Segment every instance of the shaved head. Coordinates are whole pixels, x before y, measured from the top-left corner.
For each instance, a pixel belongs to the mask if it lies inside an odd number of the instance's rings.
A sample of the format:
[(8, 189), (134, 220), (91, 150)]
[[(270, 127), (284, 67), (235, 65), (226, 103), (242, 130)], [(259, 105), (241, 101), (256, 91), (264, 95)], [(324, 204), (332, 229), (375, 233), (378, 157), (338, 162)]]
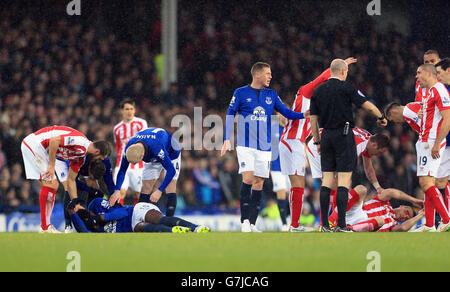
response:
[(144, 148), (141, 144), (137, 143), (139, 144), (135, 144), (129, 147), (126, 152), (126, 156), (129, 163), (134, 164), (138, 163), (143, 160), (143, 157), (145, 153), (145, 149)]
[(425, 71), (433, 74), (434, 77), (437, 77), (437, 71), (435, 66), (431, 64), (424, 64), (419, 67), (421, 68)]
[(347, 64), (344, 60), (340, 59), (337, 59), (333, 60), (330, 67), (332, 75), (333, 74), (339, 75), (337, 74), (339, 74), (344, 70), (348, 69), (348, 65)]

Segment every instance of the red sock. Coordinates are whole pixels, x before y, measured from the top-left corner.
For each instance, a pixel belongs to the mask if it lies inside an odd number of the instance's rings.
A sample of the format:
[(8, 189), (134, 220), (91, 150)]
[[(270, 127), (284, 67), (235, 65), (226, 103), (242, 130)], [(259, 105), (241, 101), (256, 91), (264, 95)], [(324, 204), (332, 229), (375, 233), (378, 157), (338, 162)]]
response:
[(431, 228), (431, 227), (435, 226), (435, 208), (434, 208), (430, 198), (425, 194), (424, 208), (425, 212), (425, 224), (426, 226)]
[(291, 188), (290, 196), (291, 216), (291, 226), (295, 228), (299, 228), (299, 222), (302, 210), (304, 188)]
[(450, 194), (450, 185), (447, 181), (445, 196), (445, 203), (447, 207), (447, 209), (450, 213), (450, 202), (449, 198)]
[(46, 216), (50, 213), (51, 215), (51, 210), (49, 210), (48, 205), (48, 201), (49, 195), (54, 198), (55, 195), (57, 191), (49, 187), (43, 186), (40, 193), (39, 200), (40, 204), (41, 222), (41, 227), (43, 230), (47, 230), (49, 225), (50, 225), (50, 216)]
[(445, 206), (442, 195), (435, 185), (429, 189), (425, 192), (425, 196), (429, 198), (432, 204), (435, 209), (439, 214), (441, 217), (443, 223), (446, 224), (450, 222), (450, 217), (446, 207)]

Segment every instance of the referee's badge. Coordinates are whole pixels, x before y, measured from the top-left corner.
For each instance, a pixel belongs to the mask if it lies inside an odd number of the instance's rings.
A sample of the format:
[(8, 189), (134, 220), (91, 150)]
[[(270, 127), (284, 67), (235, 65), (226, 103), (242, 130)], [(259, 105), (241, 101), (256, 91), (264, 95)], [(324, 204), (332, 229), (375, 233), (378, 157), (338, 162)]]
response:
[(271, 103), (273, 102), (271, 97), (266, 97), (266, 103), (269, 105), (273, 104)]

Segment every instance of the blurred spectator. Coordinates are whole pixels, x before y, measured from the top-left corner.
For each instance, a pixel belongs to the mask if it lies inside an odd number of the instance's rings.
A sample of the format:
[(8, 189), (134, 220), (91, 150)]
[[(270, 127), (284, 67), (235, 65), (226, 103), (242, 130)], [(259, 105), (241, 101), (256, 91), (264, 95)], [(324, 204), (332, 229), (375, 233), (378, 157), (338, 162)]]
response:
[(195, 189), (196, 197), (199, 203), (203, 205), (211, 205), (218, 204), (222, 200), (221, 196), (220, 185), (217, 179), (217, 170), (212, 172), (208, 165), (208, 160), (205, 158), (201, 158), (196, 164), (193, 170), (193, 176), (195, 185)]

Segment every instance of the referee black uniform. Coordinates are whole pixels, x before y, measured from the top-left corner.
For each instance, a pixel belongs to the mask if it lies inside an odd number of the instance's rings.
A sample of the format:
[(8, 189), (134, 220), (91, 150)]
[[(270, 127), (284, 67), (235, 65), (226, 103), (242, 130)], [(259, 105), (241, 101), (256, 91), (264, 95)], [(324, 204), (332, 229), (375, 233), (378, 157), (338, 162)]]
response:
[[(331, 78), (316, 89), (311, 98), (310, 112), (311, 116), (318, 116), (319, 125), (323, 130), (320, 142), (322, 172), (329, 172), (346, 173), (353, 172), (357, 165), (357, 154), (356, 143), (352, 130), (355, 126), (352, 104), (361, 107), (367, 100), (354, 86), (349, 83), (336, 78)], [(344, 187), (338, 187), (337, 204), (339, 217), (338, 224), (340, 228), (346, 228), (345, 217), (348, 201), (348, 189)], [(323, 226), (327, 226), (329, 205), (331, 189), (322, 186), (321, 191), (321, 209)]]

